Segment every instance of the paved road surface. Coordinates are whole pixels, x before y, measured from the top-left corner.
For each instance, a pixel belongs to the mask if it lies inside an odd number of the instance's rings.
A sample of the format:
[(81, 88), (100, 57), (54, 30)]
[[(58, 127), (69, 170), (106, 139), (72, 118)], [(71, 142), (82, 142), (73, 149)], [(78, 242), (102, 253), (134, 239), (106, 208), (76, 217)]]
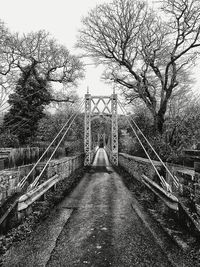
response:
[(136, 202), (129, 191), (124, 185), (120, 177), (111, 168), (104, 150), (99, 149), (90, 172), (86, 174), (71, 195), (62, 202), (52, 214), (50, 218), (41, 224), (33, 235), (19, 246), (11, 249), (6, 257), (4, 266), (46, 266), (50, 267), (61, 266), (93, 266), (97, 267), (106, 266), (122, 267), (131, 266), (165, 266), (169, 267), (172, 266), (165, 253), (154, 237), (152, 233), (144, 224), (138, 214), (133, 208), (137, 206)]

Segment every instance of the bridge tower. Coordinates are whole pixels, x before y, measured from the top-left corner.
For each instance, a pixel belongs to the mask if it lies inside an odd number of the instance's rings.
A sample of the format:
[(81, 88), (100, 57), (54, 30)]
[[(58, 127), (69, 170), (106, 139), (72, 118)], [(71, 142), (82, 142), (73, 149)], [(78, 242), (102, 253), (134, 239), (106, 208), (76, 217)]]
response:
[(87, 95), (86, 93), (85, 96), (85, 125), (84, 138), (84, 142), (85, 160), (84, 165), (86, 166), (90, 165), (92, 159), (91, 158), (91, 96), (88, 91)]
[[(84, 142), (85, 160), (84, 165), (88, 167), (91, 163), (93, 159), (93, 153), (91, 141), (91, 121), (93, 116), (101, 116), (99, 115), (106, 116), (110, 116), (112, 123), (111, 131), (111, 135), (110, 160), (113, 165), (118, 165), (118, 124), (117, 101), (117, 94), (115, 94), (115, 92), (110, 96), (92, 96), (88, 91), (85, 95), (85, 123)], [(105, 141), (105, 136), (104, 139)]]
[(112, 121), (111, 141), (111, 145), (112, 159), (112, 164), (117, 166), (118, 164), (118, 122), (117, 105), (117, 94), (112, 94), (111, 99), (112, 97), (111, 103)]

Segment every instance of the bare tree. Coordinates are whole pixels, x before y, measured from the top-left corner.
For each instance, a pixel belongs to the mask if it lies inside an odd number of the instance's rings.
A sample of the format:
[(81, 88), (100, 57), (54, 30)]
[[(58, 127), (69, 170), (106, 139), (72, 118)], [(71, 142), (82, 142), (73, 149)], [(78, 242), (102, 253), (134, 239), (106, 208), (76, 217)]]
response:
[(200, 2), (197, 0), (162, 0), (161, 12), (163, 19), (157, 16), (153, 10), (149, 9), (143, 1), (118, 0), (108, 4), (99, 5), (89, 13), (87, 17), (83, 19), (83, 24), (77, 45), (86, 51), (86, 56), (92, 57), (97, 64), (104, 63), (107, 67), (103, 77), (111, 80), (119, 85), (130, 102), (135, 101), (136, 98), (140, 98), (150, 110), (154, 118), (154, 126), (161, 134), (162, 132), (169, 101), (176, 89), (189, 82), (189, 72), (198, 55), (198, 48), (200, 45)]
[(13, 89), (9, 86), (7, 81), (10, 80), (10, 85), (11, 85), (11, 82), (15, 76), (12, 72), (12, 66), (15, 60), (12, 55), (12, 50), (10, 45), (11, 43), (12, 38), (10, 33), (3, 22), (3, 21), (0, 20), (0, 112), (2, 112), (7, 109), (8, 105), (7, 103), (7, 99), (9, 94), (12, 90)]
[(77, 57), (70, 54), (68, 50), (63, 46), (57, 43), (54, 39), (50, 38), (49, 33), (42, 31), (38, 32), (34, 32), (21, 36), (20, 37), (17, 33), (14, 38), (15, 45), (15, 49), (14, 54), (20, 55), (20, 59), (16, 62), (16, 66), (20, 68), (27, 64), (30, 65), (33, 61), (37, 63), (38, 68), (48, 81), (53, 82), (58, 82), (67, 85), (75, 85), (79, 79), (83, 77), (83, 65)]
[[(16, 85), (19, 76), (23, 71), (26, 66), (31, 66), (36, 69), (37, 69), (41, 76), (49, 82), (49, 88), (51, 88), (53, 84), (57, 83), (61, 84), (66, 88), (74, 88), (79, 80), (84, 77), (84, 68), (82, 63), (77, 56), (71, 55), (67, 48), (57, 43), (55, 39), (51, 38), (49, 33), (43, 31), (33, 32), (21, 35), (17, 33), (11, 34), (5, 27), (2, 22), (0, 25), (0, 34), (1, 38), (0, 45), (0, 98), (2, 111), (7, 107), (7, 99), (9, 94)], [(70, 102), (74, 100), (70, 98), (70, 95), (63, 99), (56, 97), (55, 98), (53, 93), (51, 101), (62, 102), (60, 101)]]

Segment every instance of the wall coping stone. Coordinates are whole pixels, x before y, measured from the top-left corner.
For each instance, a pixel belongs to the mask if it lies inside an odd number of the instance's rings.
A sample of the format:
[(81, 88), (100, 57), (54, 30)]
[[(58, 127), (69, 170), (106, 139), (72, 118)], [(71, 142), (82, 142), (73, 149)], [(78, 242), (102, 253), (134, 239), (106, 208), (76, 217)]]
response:
[[(82, 155), (83, 155), (83, 153), (79, 153), (81, 154), (78, 154), (74, 156), (69, 157), (65, 157), (58, 159), (54, 159), (49, 162), (50, 165), (62, 163), (66, 161), (68, 161), (72, 159), (74, 159)], [(0, 171), (0, 176), (2, 172), (15, 172), (20, 171), (21, 167), (22, 168), (30, 167), (35, 165), (35, 163), (31, 163), (31, 164), (22, 165), (17, 167), (6, 169)], [(39, 163), (38, 166), (42, 166), (46, 164), (46, 161), (43, 161)]]
[(194, 169), (194, 167), (184, 166), (182, 165), (169, 162), (164, 163), (168, 165), (168, 166), (177, 168), (184, 169), (185, 171), (185, 169), (193, 171)]
[[(136, 161), (141, 162), (150, 163), (150, 160), (145, 158), (133, 156), (125, 153), (120, 153), (118, 154), (126, 158), (134, 159)], [(162, 166), (162, 163), (158, 161), (152, 160), (153, 163), (158, 166)]]

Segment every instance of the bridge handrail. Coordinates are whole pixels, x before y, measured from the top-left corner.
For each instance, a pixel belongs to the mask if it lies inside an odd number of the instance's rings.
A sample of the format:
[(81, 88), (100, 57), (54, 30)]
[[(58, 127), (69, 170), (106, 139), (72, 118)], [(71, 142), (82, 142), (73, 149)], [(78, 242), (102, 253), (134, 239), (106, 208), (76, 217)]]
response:
[(178, 210), (178, 205), (179, 201), (178, 198), (171, 193), (169, 191), (165, 190), (156, 183), (147, 177), (148, 176), (142, 175), (142, 179), (144, 184), (160, 198), (164, 201), (167, 206), (175, 210)]
[(39, 185), (37, 188), (34, 188), (25, 194), (20, 197), (18, 201), (18, 211), (24, 210), (25, 209), (29, 206), (35, 201), (38, 199), (44, 194), (53, 186), (60, 180), (58, 174), (56, 174), (48, 180)]

